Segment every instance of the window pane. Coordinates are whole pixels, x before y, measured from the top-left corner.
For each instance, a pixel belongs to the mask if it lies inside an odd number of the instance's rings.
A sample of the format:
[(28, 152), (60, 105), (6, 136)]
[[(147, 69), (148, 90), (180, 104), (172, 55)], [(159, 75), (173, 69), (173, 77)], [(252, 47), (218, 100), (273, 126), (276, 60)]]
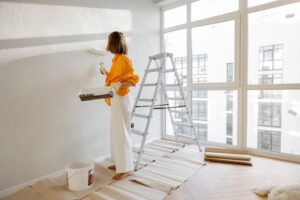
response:
[(164, 13), (164, 28), (166, 28), (174, 26), (183, 24), (187, 22), (186, 5), (172, 9), (168, 10), (167, 9)]
[[(175, 63), (178, 75), (181, 82), (185, 87), (187, 84), (187, 45), (186, 40), (187, 42), (186, 35), (186, 29), (167, 33), (164, 35), (165, 51), (171, 53), (173, 53), (173, 56)], [(166, 73), (166, 82), (167, 84), (171, 84), (176, 83), (176, 78), (174, 74), (175, 73)], [(166, 63), (168, 69), (172, 66), (170, 62)]]
[(192, 116), (196, 132), (200, 140), (202, 140), (235, 145), (237, 144), (237, 134), (236, 130), (237, 124), (237, 91), (199, 91), (195, 90), (197, 91), (192, 91)]
[[(300, 155), (300, 105), (300, 90), (270, 90), (266, 91), (248, 91), (248, 127), (247, 144), (249, 148), (252, 148), (269, 151)], [(262, 94), (268, 94), (263, 97)]]
[(191, 5), (192, 15), (191, 13), (192, 21), (193, 21), (211, 17), (227, 13), (232, 12), (238, 10), (238, 0), (229, 0), (223, 1), (225, 0), (200, 0), (193, 2)]
[(249, 15), (249, 44), (248, 67), (249, 84), (270, 84), (293, 83), (300, 83), (300, 68), (299, 66), (300, 58), (299, 54), (300, 50), (300, 42), (299, 38), (300, 30), (300, 3), (295, 3), (293, 4), (257, 12)]
[(234, 21), (227, 21), (229, 22), (218, 23), (216, 24), (198, 27), (192, 29), (192, 49), (193, 53), (192, 80), (193, 83), (220, 82), (234, 82), (234, 36), (235, 38), (234, 28), (235, 24)]
[(250, 7), (259, 5), (271, 2), (276, 1), (277, 0), (248, 0), (248, 7)]

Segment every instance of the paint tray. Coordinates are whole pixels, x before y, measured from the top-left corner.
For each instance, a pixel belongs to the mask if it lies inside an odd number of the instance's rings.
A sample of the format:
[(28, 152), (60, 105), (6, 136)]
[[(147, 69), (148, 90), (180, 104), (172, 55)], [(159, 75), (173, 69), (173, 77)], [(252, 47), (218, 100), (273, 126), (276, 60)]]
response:
[(79, 97), (81, 101), (88, 101), (92, 100), (108, 98), (112, 98), (114, 93), (113, 89), (108, 87), (101, 87), (99, 88), (89, 89), (85, 89), (80, 92)]

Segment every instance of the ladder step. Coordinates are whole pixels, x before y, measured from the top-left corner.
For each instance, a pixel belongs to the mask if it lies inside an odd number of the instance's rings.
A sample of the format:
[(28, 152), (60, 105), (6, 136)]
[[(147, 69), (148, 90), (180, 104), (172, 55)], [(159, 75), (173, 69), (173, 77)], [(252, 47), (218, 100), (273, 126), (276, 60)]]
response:
[(151, 59), (159, 59), (171, 56), (174, 54), (171, 53), (160, 53), (162, 54), (158, 54), (148, 57)]
[(193, 140), (197, 139), (196, 138), (192, 136), (179, 133), (174, 134), (177, 135), (179, 137), (185, 138)]
[(133, 152), (138, 153), (136, 154), (144, 153), (142, 149), (142, 151), (139, 149), (134, 147), (132, 148)]
[(163, 73), (168, 73), (173, 72), (176, 70), (174, 69), (168, 69), (162, 70), (162, 68), (153, 68), (151, 69), (145, 70), (146, 73), (157, 72), (161, 71)]
[(132, 113), (132, 116), (143, 118), (147, 119), (151, 116), (147, 115), (135, 113)]
[(167, 87), (177, 87), (181, 85), (179, 84), (167, 84), (163, 86)]
[(182, 100), (183, 102), (184, 98), (178, 98), (180, 97), (173, 98), (175, 97), (171, 97), (167, 99), (170, 100)]
[(143, 84), (142, 87), (146, 87), (157, 86), (159, 84), (157, 83), (146, 83), (148, 84)]
[(173, 122), (173, 124), (181, 126), (190, 127), (194, 127), (192, 126), (194, 125), (185, 123), (177, 122)]
[(146, 134), (142, 131), (140, 131), (135, 129), (131, 129), (131, 132), (141, 136), (144, 136)]
[(150, 99), (140, 98), (136, 100), (146, 102), (151, 102), (157, 99)]
[(163, 72), (161, 73), (167, 73), (174, 72), (176, 70), (174, 69), (166, 69), (161, 71)]
[(148, 69), (144, 71), (148, 73), (153, 72), (158, 72), (163, 68), (154, 68), (152, 69)]
[(187, 113), (186, 109), (185, 111), (179, 110), (170, 110), (170, 112), (175, 113)]

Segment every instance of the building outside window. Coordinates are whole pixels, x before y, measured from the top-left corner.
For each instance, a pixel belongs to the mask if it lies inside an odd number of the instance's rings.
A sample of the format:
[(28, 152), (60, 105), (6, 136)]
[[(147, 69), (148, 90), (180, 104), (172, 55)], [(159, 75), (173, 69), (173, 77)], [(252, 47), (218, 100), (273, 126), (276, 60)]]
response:
[[(233, 95), (232, 91), (227, 91), (226, 94), (226, 132), (226, 144), (232, 145), (233, 127)], [(227, 82), (233, 82), (234, 78), (233, 80), (234, 73), (233, 75), (233, 63), (227, 63), (226, 70), (227, 68), (227, 72), (226, 74), (227, 78)]]
[(259, 102), (258, 109), (259, 110), (258, 115), (258, 126), (276, 127), (279, 128), (281, 127), (281, 103), (263, 102)]
[(259, 49), (259, 70), (262, 71), (267, 71), (272, 70), (270, 71), (277, 70), (282, 70), (283, 68), (283, 44), (279, 44), (275, 45), (261, 46)]
[(192, 92), (192, 97), (195, 98), (203, 98), (203, 99), (207, 98), (207, 91), (201, 90), (196, 90)]
[[(282, 103), (278, 102), (281, 98), (281, 91), (260, 91), (260, 94), (258, 98), (262, 102), (258, 102), (258, 145), (257, 145), (260, 150), (276, 151), (280, 152), (281, 143), (281, 133)], [(258, 78), (259, 84), (281, 84), (283, 79), (283, 44), (278, 44), (274, 45), (263, 46), (259, 47), (259, 69)], [(265, 129), (261, 129), (262, 126)], [(276, 131), (272, 130), (276, 129)]]
[(227, 82), (233, 82), (234, 78), (233, 80), (234, 74), (234, 68), (233, 63), (227, 63)]
[(232, 138), (227, 137), (226, 140), (226, 144), (232, 145), (233, 143), (232, 142)]
[(281, 146), (281, 132), (279, 131), (274, 131), (259, 129), (258, 132), (258, 149), (261, 150), (265, 150), (269, 151), (280, 152)]
[[(206, 141), (207, 139), (208, 124), (207, 123), (208, 104), (207, 103), (208, 95), (207, 91), (198, 90), (196, 91), (192, 91), (192, 116), (195, 126), (195, 128), (198, 138), (203, 141)], [(199, 54), (197, 55), (193, 55), (192, 80), (193, 83), (203, 83), (207, 82), (208, 77), (207, 66), (207, 61), (208, 57), (207, 54)]]
[(232, 113), (227, 113), (226, 116), (226, 130), (227, 136), (232, 136), (233, 128), (233, 120)]
[(204, 124), (196, 123), (195, 126), (196, 133), (199, 139), (203, 141), (206, 141), (207, 139), (207, 124)]
[(198, 55), (193, 55), (193, 62), (192, 75), (193, 83), (203, 83), (207, 82), (208, 75), (207, 68), (207, 54), (202, 54)]
[(192, 110), (192, 114), (193, 118), (199, 120), (203, 121), (207, 121), (207, 101), (203, 100), (199, 101), (198, 99), (197, 101), (193, 101)]
[(282, 73), (276, 73), (272, 74), (260, 74), (259, 77), (259, 83), (262, 84), (277, 84), (282, 83), (282, 75), (283, 77)]
[[(187, 83), (187, 58), (185, 57), (175, 57), (174, 59), (176, 68), (179, 78), (182, 82), (180, 82), (184, 85), (188, 84)], [(176, 79), (174, 76), (174, 84), (176, 80)]]

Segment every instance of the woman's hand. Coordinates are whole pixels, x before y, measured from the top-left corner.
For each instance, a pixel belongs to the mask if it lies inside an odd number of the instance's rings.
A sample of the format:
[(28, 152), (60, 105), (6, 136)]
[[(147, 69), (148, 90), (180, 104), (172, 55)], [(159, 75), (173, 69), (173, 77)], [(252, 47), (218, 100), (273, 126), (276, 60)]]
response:
[(125, 88), (134, 86), (135, 85), (129, 82), (123, 82), (122, 84), (121, 82), (121, 87), (119, 88)]
[(117, 83), (113, 83), (109, 86), (112, 88), (116, 91), (120, 89), (122, 85), (122, 83), (118, 82)]
[(122, 82), (116, 82), (118, 83), (113, 83), (109, 86), (112, 88), (116, 91), (122, 88), (127, 88), (128, 87), (135, 86), (133, 84), (129, 82), (125, 82), (121, 83)]

